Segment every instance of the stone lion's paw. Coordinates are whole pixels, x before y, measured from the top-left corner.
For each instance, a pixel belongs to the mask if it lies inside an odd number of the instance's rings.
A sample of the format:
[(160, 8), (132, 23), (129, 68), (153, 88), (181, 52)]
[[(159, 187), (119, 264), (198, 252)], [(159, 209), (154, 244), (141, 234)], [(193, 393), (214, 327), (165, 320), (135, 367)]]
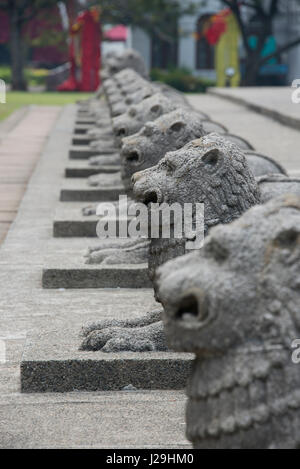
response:
[(114, 328), (109, 328), (101, 330), (95, 330), (89, 333), (83, 341), (81, 345), (81, 350), (97, 351), (101, 351), (106, 353), (124, 351), (140, 352), (149, 351), (153, 351), (156, 349), (155, 344), (151, 339), (143, 336), (139, 337), (139, 331), (136, 329), (129, 329), (116, 327)]
[(91, 252), (87, 254), (85, 263), (90, 265), (105, 264), (111, 265), (115, 264), (119, 264), (120, 262), (119, 250), (117, 249), (105, 249), (97, 251)]

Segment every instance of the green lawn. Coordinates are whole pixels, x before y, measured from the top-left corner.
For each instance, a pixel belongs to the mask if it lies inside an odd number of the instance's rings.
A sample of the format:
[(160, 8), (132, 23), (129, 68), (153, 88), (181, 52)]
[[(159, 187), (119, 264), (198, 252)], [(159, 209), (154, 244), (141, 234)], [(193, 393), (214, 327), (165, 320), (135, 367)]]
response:
[(36, 93), (24, 92), (8, 92), (6, 98), (6, 104), (0, 104), (0, 121), (6, 118), (13, 112), (19, 108), (23, 106), (32, 105), (46, 105), (63, 106), (67, 104), (74, 103), (78, 100), (83, 100), (88, 98), (93, 95), (89, 93), (69, 93), (47, 92)]

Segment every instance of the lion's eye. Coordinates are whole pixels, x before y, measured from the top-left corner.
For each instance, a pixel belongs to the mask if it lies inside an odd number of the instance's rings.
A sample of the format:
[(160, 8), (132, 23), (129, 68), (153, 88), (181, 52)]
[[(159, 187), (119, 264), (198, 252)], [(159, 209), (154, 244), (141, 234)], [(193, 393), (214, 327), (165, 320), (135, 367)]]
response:
[(217, 262), (222, 263), (227, 260), (229, 256), (229, 252), (227, 248), (221, 243), (215, 239), (211, 239), (209, 243), (207, 243), (206, 248), (206, 252), (208, 255), (213, 257)]
[(165, 160), (165, 165), (167, 173), (168, 174), (172, 174), (174, 171), (176, 169), (174, 164), (168, 160)]
[(288, 230), (284, 230), (278, 234), (275, 240), (275, 244), (279, 247), (283, 249), (291, 249), (295, 247), (295, 245), (299, 243), (300, 235), (297, 230), (292, 228)]

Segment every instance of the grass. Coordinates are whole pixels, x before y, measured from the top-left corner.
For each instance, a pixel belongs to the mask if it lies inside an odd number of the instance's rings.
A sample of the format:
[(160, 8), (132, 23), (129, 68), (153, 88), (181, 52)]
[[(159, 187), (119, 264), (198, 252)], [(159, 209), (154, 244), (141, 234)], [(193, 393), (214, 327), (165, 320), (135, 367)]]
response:
[(8, 92), (6, 98), (6, 104), (0, 104), (0, 121), (6, 118), (13, 112), (21, 107), (29, 105), (56, 106), (65, 106), (63, 105), (74, 103), (78, 100), (83, 100), (88, 98), (93, 95), (89, 93), (70, 93), (48, 92), (33, 92), (35, 93), (27, 92)]

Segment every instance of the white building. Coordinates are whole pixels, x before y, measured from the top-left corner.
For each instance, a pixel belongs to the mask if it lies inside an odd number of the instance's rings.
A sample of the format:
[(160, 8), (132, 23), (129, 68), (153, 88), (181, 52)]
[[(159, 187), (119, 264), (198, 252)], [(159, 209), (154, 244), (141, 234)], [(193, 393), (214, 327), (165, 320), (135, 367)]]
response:
[[(219, 11), (224, 8), (224, 4), (219, 0), (209, 0), (204, 7), (200, 5), (194, 15), (184, 16), (180, 19), (179, 26), (180, 36), (177, 48), (177, 66), (189, 68), (195, 75), (203, 76), (209, 78), (215, 78), (214, 59), (214, 48), (207, 43), (205, 39), (199, 40), (196, 39), (196, 33), (201, 31), (203, 25), (207, 17)], [(273, 33), (278, 47), (285, 44), (300, 35), (300, 2), (297, 0), (281, 0), (281, 7), (282, 13), (278, 16), (274, 22), (274, 29)], [(154, 66), (158, 66), (153, 59), (153, 42), (145, 32), (138, 28), (132, 30), (132, 46), (140, 52), (143, 56), (149, 69)], [(299, 46), (281, 55), (281, 62), (285, 75), (285, 79), (286, 85), (296, 78), (300, 78), (300, 46)], [(168, 52), (163, 52), (160, 65), (163, 68), (168, 66)], [(241, 51), (240, 56), (243, 57), (243, 48), (241, 42)], [(268, 2), (271, 0), (264, 0)]]

